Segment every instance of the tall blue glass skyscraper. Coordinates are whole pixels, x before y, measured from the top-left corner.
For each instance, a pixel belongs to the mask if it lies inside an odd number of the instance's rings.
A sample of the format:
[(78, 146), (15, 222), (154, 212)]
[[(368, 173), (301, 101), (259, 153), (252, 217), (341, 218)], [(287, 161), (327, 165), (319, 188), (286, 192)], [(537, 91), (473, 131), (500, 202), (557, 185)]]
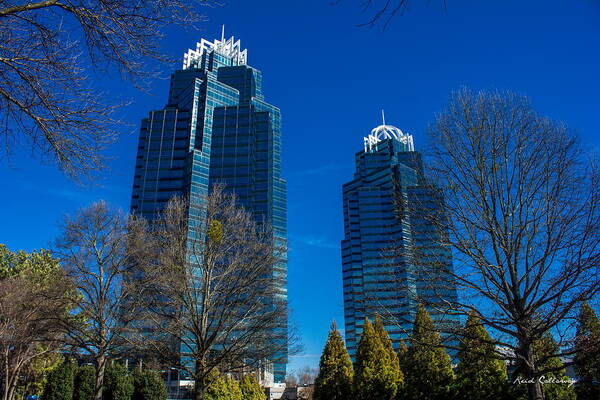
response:
[(433, 305), (456, 301), (456, 288), (450, 283), (449, 274), (452, 268), (452, 257), (449, 249), (440, 244), (443, 233), (432, 224), (431, 217), (443, 217), (443, 203), (433, 188), (426, 182), (420, 153), (414, 151), (413, 138), (399, 129), (384, 123), (364, 138), (364, 149), (356, 154), (354, 179), (343, 186), (344, 238), (341, 243), (342, 254), (345, 330), (348, 352), (354, 357), (363, 327), (365, 317), (371, 318), (376, 314), (380, 315), (395, 347), (410, 333), (417, 304), (420, 300), (427, 306), (435, 322), (441, 327), (458, 326), (458, 320), (447, 315), (442, 308)]
[[(184, 55), (183, 68), (172, 74), (167, 104), (163, 109), (150, 112), (141, 124), (132, 196), (131, 211), (151, 220), (163, 209), (171, 197), (178, 195), (189, 196), (192, 204), (208, 193), (213, 184), (224, 184), (226, 190), (235, 192), (240, 203), (253, 214), (258, 222), (265, 222), (273, 227), (273, 240), (285, 246), (287, 242), (286, 182), (281, 176), (281, 118), (279, 109), (265, 101), (262, 92), (262, 76), (260, 71), (247, 65), (247, 50), (241, 50), (240, 41), (222, 36), (221, 40), (208, 41), (202, 38), (194, 50), (190, 50)], [(284, 253), (283, 260), (273, 268), (272, 277), (278, 291), (275, 301), (282, 302), (287, 306), (287, 257)], [(275, 381), (281, 381), (285, 378), (287, 354), (282, 354), (273, 365)], [(282, 315), (280, 328), (274, 335), (274, 340), (287, 341), (287, 315)]]

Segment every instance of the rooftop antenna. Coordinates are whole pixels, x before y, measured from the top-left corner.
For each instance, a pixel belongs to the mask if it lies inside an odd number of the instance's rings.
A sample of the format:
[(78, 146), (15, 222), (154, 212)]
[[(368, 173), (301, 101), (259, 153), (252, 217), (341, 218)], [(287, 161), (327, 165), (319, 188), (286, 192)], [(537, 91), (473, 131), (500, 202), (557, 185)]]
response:
[(224, 42), (225, 34), (224, 35), (225, 26), (223, 23), (222, 27), (222, 31), (221, 42)]
[(382, 122), (384, 126), (385, 124), (385, 116), (383, 108), (381, 111), (382, 113)]

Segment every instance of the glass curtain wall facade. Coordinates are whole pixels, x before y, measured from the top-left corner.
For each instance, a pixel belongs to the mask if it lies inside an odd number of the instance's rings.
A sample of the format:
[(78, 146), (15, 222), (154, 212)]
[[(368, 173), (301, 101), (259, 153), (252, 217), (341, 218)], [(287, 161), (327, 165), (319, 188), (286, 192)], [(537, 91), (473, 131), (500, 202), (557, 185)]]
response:
[[(217, 184), (224, 184), (226, 190), (235, 192), (240, 203), (253, 214), (257, 222), (273, 226), (273, 240), (286, 247), (287, 242), (286, 182), (281, 176), (281, 116), (278, 108), (266, 102), (262, 93), (262, 73), (247, 65), (247, 51), (241, 49), (240, 40), (222, 38), (212, 42), (202, 39), (193, 50), (189, 50), (184, 56), (183, 68), (172, 74), (167, 104), (162, 110), (152, 111), (141, 123), (131, 205), (132, 212), (151, 220), (165, 207), (170, 198), (176, 195), (190, 196), (190, 203), (195, 204)], [(276, 301), (285, 303), (287, 310), (287, 257), (285, 254), (280, 263), (273, 268), (272, 275), (278, 292)], [(283, 381), (286, 373), (287, 354), (280, 354), (273, 366), (274, 380)], [(274, 340), (287, 342), (287, 315), (281, 315), (281, 327), (274, 334)], [(202, 210), (189, 210), (190, 222), (202, 215)]]
[(431, 217), (443, 217), (442, 202), (432, 187), (428, 185), (423, 174), (423, 167), (420, 153), (414, 151), (412, 136), (390, 125), (380, 125), (364, 138), (364, 150), (357, 153), (355, 157), (356, 167), (353, 180), (343, 185), (344, 238), (341, 243), (342, 259), (346, 345), (350, 354), (354, 360), (365, 317), (373, 318), (376, 313), (381, 317), (396, 349), (401, 339), (405, 339), (411, 331), (417, 304), (420, 300), (426, 305), (438, 327), (458, 327), (458, 319), (449, 316), (433, 305), (445, 300), (456, 302), (456, 290), (454, 285), (449, 284), (449, 272), (452, 268), (452, 257), (449, 249), (440, 245), (441, 233), (431, 222)]

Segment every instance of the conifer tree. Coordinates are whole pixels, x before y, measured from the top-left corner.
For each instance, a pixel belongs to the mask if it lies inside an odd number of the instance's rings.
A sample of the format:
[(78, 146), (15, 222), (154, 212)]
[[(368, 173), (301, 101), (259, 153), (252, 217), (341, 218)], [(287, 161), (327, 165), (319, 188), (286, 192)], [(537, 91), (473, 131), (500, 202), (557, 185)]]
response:
[(424, 306), (420, 304), (417, 310), (412, 334), (410, 339), (411, 345), (408, 349), (404, 362), (405, 366), (405, 383), (404, 398), (412, 400), (445, 400), (451, 398), (451, 386), (453, 382), (453, 373), (449, 356), (441, 345), (441, 339), (439, 334), (435, 329), (432, 319)]
[(73, 400), (93, 400), (95, 391), (95, 381), (96, 377), (95, 368), (90, 365), (86, 365), (79, 368), (75, 376), (75, 388), (73, 396)]
[(404, 380), (404, 377), (400, 367), (398, 356), (393, 348), (392, 342), (380, 317), (376, 314), (374, 321), (374, 327), (375, 333), (381, 342), (386, 354), (382, 371), (382, 379), (388, 382), (391, 387), (395, 387), (396, 393), (402, 385)]
[(133, 379), (126, 367), (120, 363), (115, 363), (106, 368), (104, 385), (103, 388), (103, 400), (130, 400), (134, 390)]
[(402, 383), (399, 387), (397, 397), (396, 395), (396, 400), (404, 400), (406, 397), (404, 392), (406, 383), (405, 380), (405, 375), (404, 371), (406, 370), (407, 366), (408, 349), (406, 345), (404, 340), (400, 340), (398, 347), (397, 356), (400, 370), (402, 374)]
[(404, 373), (406, 366), (407, 359), (408, 349), (404, 340), (400, 340), (398, 348), (397, 356), (399, 361), (400, 370), (402, 371), (403, 377), (404, 379)]
[(226, 377), (226, 382), (228, 389), (230, 398), (228, 399), (233, 400), (243, 399), (241, 390), (240, 385), (238, 381), (232, 378), (228, 377), (227, 379)]
[[(374, 400), (372, 399), (384, 400), (393, 399), (397, 392), (399, 380), (397, 375), (393, 374), (390, 360), (390, 354), (386, 349), (382, 341), (370, 321), (366, 317), (363, 329), (363, 333), (359, 342), (356, 356), (355, 375), (353, 384), (354, 390), (353, 399), (358, 400)], [(397, 357), (394, 362), (397, 364)]]
[[(546, 333), (542, 338), (534, 341), (533, 346), (535, 357), (538, 360), (539, 370), (543, 372), (539, 378), (543, 383), (542, 388), (545, 400), (575, 400), (576, 398), (574, 387), (569, 384), (569, 379), (566, 375), (564, 365), (560, 358), (552, 355), (557, 354), (559, 350), (558, 346), (552, 337), (550, 333)], [(513, 398), (521, 400), (528, 400), (527, 388), (527, 384), (518, 384), (513, 386)], [(513, 375), (513, 382), (517, 381), (519, 376), (523, 376), (522, 367), (519, 367)]]
[(132, 374), (134, 386), (134, 389), (131, 400), (167, 400), (167, 391), (164, 380), (160, 375), (152, 371), (141, 371), (137, 369)]
[(585, 302), (581, 308), (575, 344), (576, 355), (575, 360), (575, 368), (579, 381), (576, 390), (578, 399), (600, 399), (600, 321), (592, 308)]
[(476, 314), (471, 313), (468, 318), (464, 327), (460, 341), (460, 348), (458, 353), (459, 361), (457, 369), (456, 398), (467, 400), (475, 398), (482, 400), (497, 400), (507, 397), (508, 383), (506, 364), (501, 360), (494, 356), (495, 348), (490, 336)]
[(257, 379), (252, 375), (245, 375), (242, 379), (239, 384), (243, 400), (265, 400), (266, 396)]
[(331, 326), (327, 342), (320, 359), (319, 372), (315, 380), (314, 391), (313, 396), (314, 400), (345, 400), (351, 398), (351, 394), (353, 378), (354, 373), (352, 364), (343, 340), (334, 321)]
[(62, 364), (55, 368), (49, 375), (43, 392), (42, 399), (45, 400), (72, 400), (74, 388), (74, 381), (77, 365), (71, 360), (65, 360)]
[(208, 386), (206, 393), (206, 400), (239, 400), (243, 398), (239, 383), (234, 379), (224, 376), (220, 376)]

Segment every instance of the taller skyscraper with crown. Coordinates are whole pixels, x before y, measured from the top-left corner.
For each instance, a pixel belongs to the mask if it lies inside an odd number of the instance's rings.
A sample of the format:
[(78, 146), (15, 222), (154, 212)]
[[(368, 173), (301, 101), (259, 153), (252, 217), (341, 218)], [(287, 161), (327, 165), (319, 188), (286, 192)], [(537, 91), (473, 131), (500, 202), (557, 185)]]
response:
[(345, 329), (346, 341), (349, 353), (354, 358), (362, 331), (365, 317), (372, 318), (377, 314), (381, 317), (395, 347), (411, 332), (416, 306), (419, 301), (425, 304), (439, 328), (458, 328), (458, 320), (444, 311), (448, 305), (456, 301), (456, 289), (451, 280), (452, 258), (450, 250), (442, 245), (444, 232), (436, 227), (431, 220), (444, 217), (443, 202), (434, 188), (425, 180), (421, 155), (415, 151), (412, 136), (391, 125), (386, 125), (384, 120), (383, 124), (373, 129), (364, 140), (364, 149), (355, 155), (356, 168), (353, 179), (343, 186), (344, 238), (341, 243), (342, 257)]
[[(240, 203), (253, 214), (258, 222), (265, 222), (273, 227), (273, 240), (285, 246), (287, 242), (286, 182), (281, 176), (281, 117), (279, 109), (265, 101), (262, 91), (262, 76), (260, 71), (247, 65), (247, 50), (242, 50), (239, 40), (227, 39), (222, 35), (221, 39), (210, 42), (203, 39), (183, 56), (183, 68), (172, 73), (167, 104), (163, 109), (150, 112), (147, 118), (142, 120), (139, 138), (131, 205), (132, 212), (151, 220), (164, 208), (171, 197), (179, 195), (189, 196), (192, 204), (208, 193), (214, 184), (224, 184), (227, 191), (235, 192)], [(286, 255), (272, 270), (272, 278), (277, 290), (276, 301), (287, 304), (287, 259)], [(286, 373), (287, 354), (281, 354), (273, 364), (274, 379), (282, 382)], [(287, 315), (282, 315), (280, 327), (273, 335), (273, 340), (287, 342)]]

